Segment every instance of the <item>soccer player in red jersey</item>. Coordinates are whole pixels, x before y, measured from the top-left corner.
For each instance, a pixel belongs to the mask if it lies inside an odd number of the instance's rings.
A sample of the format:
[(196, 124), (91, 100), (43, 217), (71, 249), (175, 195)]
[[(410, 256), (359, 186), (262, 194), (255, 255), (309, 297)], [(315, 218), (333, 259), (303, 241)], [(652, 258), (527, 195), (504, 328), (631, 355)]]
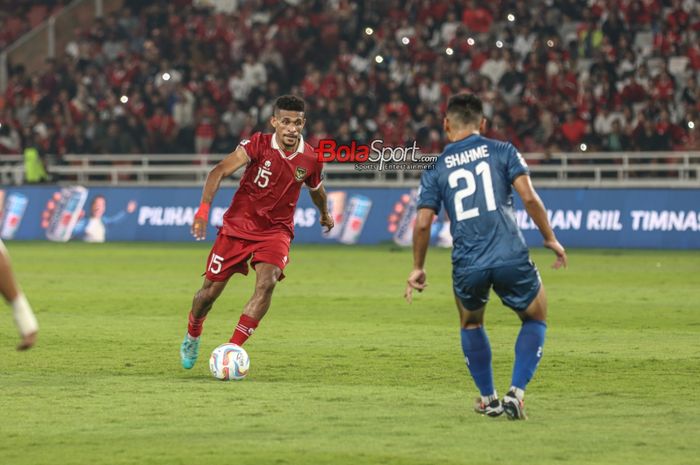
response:
[(35, 316), (26, 298), (19, 287), (15, 279), (11, 266), (9, 256), (2, 241), (0, 239), (0, 293), (12, 307), (13, 311), (13, 315), (21, 340), (16, 350), (26, 350), (32, 347), (36, 341), (38, 330), (38, 324)]
[(207, 315), (231, 276), (236, 273), (247, 275), (249, 270), (248, 260), (257, 274), (254, 294), (246, 304), (230, 341), (240, 346), (250, 337), (268, 310), (276, 283), (284, 277), (283, 271), (288, 262), (289, 247), (294, 234), (294, 215), (302, 184), (307, 184), (313, 202), (320, 211), (320, 224), (329, 231), (335, 225), (328, 210), (326, 193), (322, 183), (322, 164), (318, 162), (312, 147), (305, 143), (301, 133), (305, 123), (305, 102), (296, 96), (286, 95), (276, 99), (271, 123), (275, 130), (273, 134), (254, 133), (249, 139), (241, 141), (237, 149), (215, 166), (208, 175), (203, 191), (200, 205), (193, 222), (192, 233), (197, 240), (205, 239), (210, 206), (223, 178), (229, 176), (241, 167), (247, 166), (229, 208), (224, 215), (224, 222), (209, 255), (206, 267), (206, 276), (202, 288), (195, 294), (189, 316), (188, 329), (180, 350), (182, 366), (187, 369), (193, 368), (197, 358), (202, 327)]

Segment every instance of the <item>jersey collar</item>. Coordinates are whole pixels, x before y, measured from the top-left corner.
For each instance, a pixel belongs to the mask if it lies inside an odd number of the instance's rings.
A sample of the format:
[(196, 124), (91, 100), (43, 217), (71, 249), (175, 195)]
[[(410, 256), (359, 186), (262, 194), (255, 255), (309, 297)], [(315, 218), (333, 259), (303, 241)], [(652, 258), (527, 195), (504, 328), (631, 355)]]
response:
[(300, 135), (298, 145), (294, 153), (288, 156), (285, 153), (280, 147), (277, 142), (275, 134), (273, 132), (272, 136), (271, 145), (272, 148), (277, 150), (284, 159), (290, 160), (294, 158), (298, 154), (303, 152), (304, 146), (304, 140), (303, 135)]
[(474, 132), (461, 139), (455, 141), (450, 143), (445, 146), (445, 150), (446, 150), (457, 145), (465, 142), (476, 135), (478, 137), (482, 135), (477, 131), (474, 131)]

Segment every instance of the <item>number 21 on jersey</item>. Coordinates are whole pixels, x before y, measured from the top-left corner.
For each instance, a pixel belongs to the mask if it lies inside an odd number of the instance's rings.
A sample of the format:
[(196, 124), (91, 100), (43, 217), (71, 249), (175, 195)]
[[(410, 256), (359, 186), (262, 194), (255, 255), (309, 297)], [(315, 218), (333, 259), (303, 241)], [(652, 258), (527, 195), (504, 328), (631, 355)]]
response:
[[(480, 213), (478, 207), (474, 207), (466, 210), (464, 209), (463, 200), (468, 197), (475, 194), (477, 187), (477, 181), (475, 175), (469, 170), (461, 168), (450, 173), (448, 180), (450, 188), (454, 189), (458, 187), (461, 179), (465, 181), (466, 186), (455, 193), (454, 198), (456, 217), (457, 221), (462, 221), (477, 217)], [(475, 173), (481, 178), (488, 212), (493, 211), (497, 209), (493, 188), (490, 167), (485, 160), (476, 165)]]

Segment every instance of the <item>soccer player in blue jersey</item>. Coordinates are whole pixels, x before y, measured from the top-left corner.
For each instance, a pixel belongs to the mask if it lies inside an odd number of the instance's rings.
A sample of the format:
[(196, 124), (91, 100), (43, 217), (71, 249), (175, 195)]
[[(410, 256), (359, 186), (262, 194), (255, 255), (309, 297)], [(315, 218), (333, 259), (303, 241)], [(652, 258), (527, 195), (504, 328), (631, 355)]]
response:
[[(566, 252), (555, 236), (549, 223), (544, 205), (532, 186), (527, 165), (513, 144), (486, 138), (480, 135), (485, 125), (482, 102), (475, 95), (459, 94), (450, 98), (444, 122), (444, 129), (450, 141), (432, 168), (424, 171), (420, 185), (418, 207), (413, 236), (414, 267), (408, 278), (405, 296), (410, 304), (413, 290), (422, 291), (427, 285), (424, 267), (433, 219), (443, 204), (451, 221), (453, 280), (453, 288), (461, 322), (461, 340), (467, 366), (481, 395), (475, 407), (476, 412), (495, 417), (505, 412), (510, 419), (526, 419), (523, 401), (525, 389), (535, 372), (542, 356), (546, 329), (547, 306), (545, 292), (537, 269), (530, 259), (527, 247), (516, 223), (513, 207), (512, 186), (517, 191), (544, 239), (544, 245), (556, 254), (555, 269), (567, 266)], [(523, 322), (515, 346), (515, 359), (510, 389), (501, 402), (494, 386), (490, 344), (484, 326), (484, 312), (492, 287), (503, 303), (515, 311)]]

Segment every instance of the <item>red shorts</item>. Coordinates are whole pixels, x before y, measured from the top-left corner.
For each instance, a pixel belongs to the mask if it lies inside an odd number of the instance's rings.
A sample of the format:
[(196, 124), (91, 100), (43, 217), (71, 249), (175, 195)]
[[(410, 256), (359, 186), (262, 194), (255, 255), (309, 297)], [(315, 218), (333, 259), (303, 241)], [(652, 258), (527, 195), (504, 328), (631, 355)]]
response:
[[(283, 270), (287, 264), (291, 239), (285, 235), (280, 235), (258, 241), (249, 240), (237, 237), (219, 234), (214, 244), (207, 260), (206, 279), (213, 281), (225, 281), (237, 272), (247, 276), (249, 270), (248, 261), (252, 256), (251, 264), (254, 268), (257, 263), (266, 263), (274, 265)], [(284, 273), (282, 273), (279, 280), (284, 279)]]

